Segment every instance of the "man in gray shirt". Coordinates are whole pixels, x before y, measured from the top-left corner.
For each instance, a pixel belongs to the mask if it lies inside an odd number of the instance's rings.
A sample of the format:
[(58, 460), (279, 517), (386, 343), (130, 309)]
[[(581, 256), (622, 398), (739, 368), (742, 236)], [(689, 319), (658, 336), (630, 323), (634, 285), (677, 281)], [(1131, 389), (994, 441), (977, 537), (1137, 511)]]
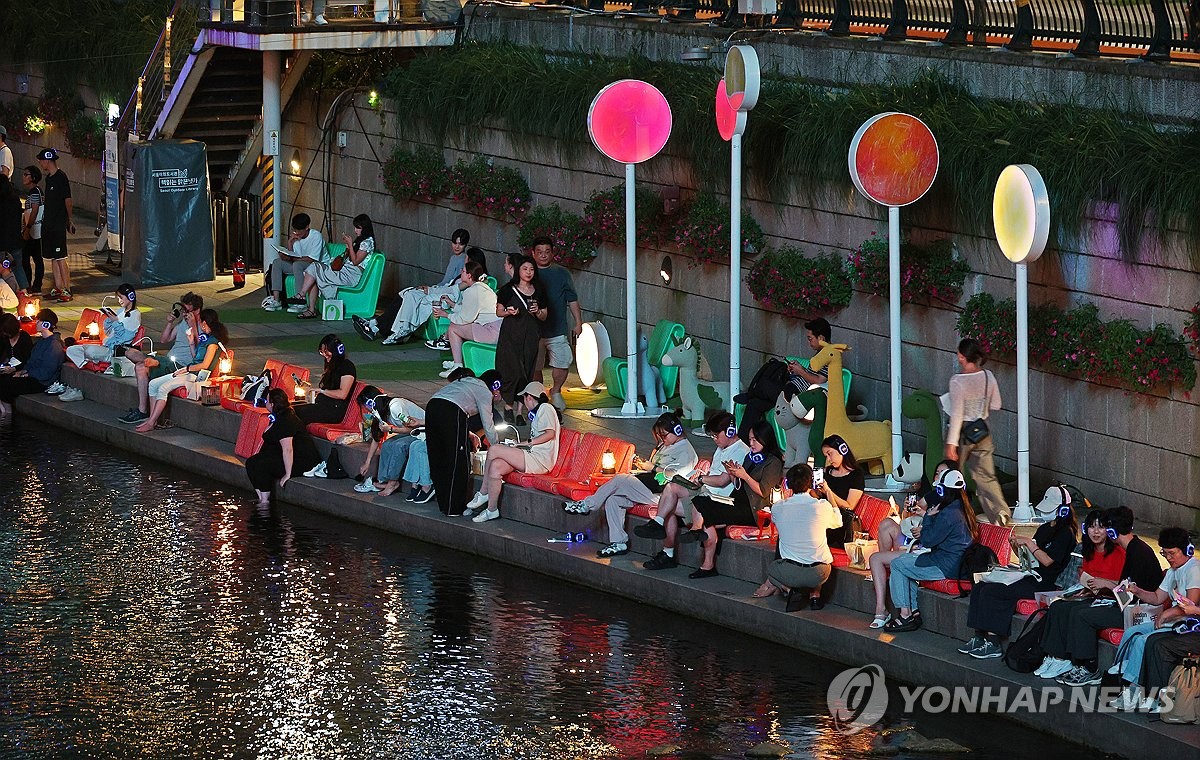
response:
[[(577, 295), (570, 272), (565, 268), (553, 262), (552, 240), (543, 236), (533, 239), (532, 255), (538, 267), (538, 276), (545, 287), (548, 295), (548, 317), (541, 325), (541, 342), (542, 346), (534, 372), (534, 379), (540, 379), (545, 364), (549, 363), (552, 375), (551, 402), (561, 412), (567, 407), (561, 392), (573, 359), (572, 344), (582, 332), (583, 321)], [(569, 311), (574, 321), (573, 327), (569, 326), (567, 316)]]

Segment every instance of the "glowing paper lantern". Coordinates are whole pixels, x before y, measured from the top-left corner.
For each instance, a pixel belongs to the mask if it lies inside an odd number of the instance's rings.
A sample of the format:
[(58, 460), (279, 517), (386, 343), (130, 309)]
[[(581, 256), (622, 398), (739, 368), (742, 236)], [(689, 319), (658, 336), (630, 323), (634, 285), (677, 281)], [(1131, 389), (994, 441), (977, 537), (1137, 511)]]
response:
[(666, 99), (656, 87), (640, 80), (620, 80), (602, 88), (590, 105), (587, 124), (590, 137), (597, 148), (610, 159), (626, 164), (640, 163), (653, 157), (661, 151), (670, 135), (672, 126), (672, 114)]
[(936, 141), (931, 131), (921, 120), (908, 114), (891, 112), (877, 115), (865, 121), (853, 138), (849, 152), (849, 168), (852, 181), (863, 195), (881, 205), (892, 207), (906, 206), (921, 198), (931, 187), (938, 171), (939, 153)]
[(1002, 171), (995, 188), (993, 203), (994, 226), (997, 241), (1006, 258), (1015, 263), (1031, 263), (1037, 260), (1044, 251), (1048, 238), (1050, 223), (1050, 210), (1048, 194), (1043, 178), (1035, 167), (1025, 164), (1008, 166)]

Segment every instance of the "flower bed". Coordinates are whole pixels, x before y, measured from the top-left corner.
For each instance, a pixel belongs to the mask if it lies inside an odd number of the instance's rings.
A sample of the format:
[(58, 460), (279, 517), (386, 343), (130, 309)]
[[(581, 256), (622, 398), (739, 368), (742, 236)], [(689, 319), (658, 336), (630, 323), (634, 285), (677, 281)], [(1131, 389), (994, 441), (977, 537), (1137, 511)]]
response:
[(384, 163), (382, 175), (383, 182), (394, 199), (399, 203), (414, 201), (423, 201), (430, 202), (447, 194), (447, 168), (441, 152), (433, 148), (419, 147), (413, 151), (397, 148)]
[(547, 236), (553, 241), (555, 260), (566, 266), (578, 267), (591, 261), (596, 255), (599, 240), (595, 236), (594, 231), (580, 216), (565, 210), (554, 203), (536, 205), (523, 216), (519, 223), (518, 244), (525, 249), (531, 248), (534, 239), (540, 236)]
[(770, 309), (798, 319), (809, 319), (838, 312), (849, 305), (852, 295), (851, 279), (842, 258), (832, 253), (820, 254), (814, 257), (806, 257), (798, 248), (785, 247), (768, 250), (757, 260), (747, 276), (747, 286), (757, 302)]
[[(902, 302), (927, 304), (934, 301), (956, 304), (960, 300), (966, 275), (971, 271), (967, 262), (955, 256), (953, 245), (950, 239), (941, 239), (922, 247), (906, 241), (901, 243), (900, 256), (900, 288)], [(873, 235), (849, 255), (849, 261), (860, 288), (876, 296), (887, 297), (889, 292), (889, 252), (887, 239)]]
[[(684, 211), (674, 230), (673, 241), (683, 253), (691, 256), (694, 264), (728, 261), (730, 250), (730, 234), (728, 226), (731, 213), (730, 206), (719, 201), (713, 193), (700, 192)], [(751, 256), (765, 249), (765, 236), (759, 224), (748, 211), (743, 210), (741, 217), (742, 252)]]
[[(1095, 304), (1085, 303), (1067, 311), (1053, 305), (1030, 306), (1029, 314), (1029, 334), (1036, 337), (1029, 350), (1031, 364), (1049, 372), (1071, 376), (1094, 382), (1107, 382), (1130, 390), (1145, 391), (1161, 386), (1177, 386), (1189, 392), (1196, 384), (1196, 367), (1182, 338), (1169, 325), (1159, 324), (1145, 331), (1127, 320), (1102, 321)], [(1015, 302), (1011, 299), (999, 301), (989, 294), (983, 293), (971, 297), (957, 323), (959, 334), (976, 338), (985, 352), (995, 357), (1012, 357), (1016, 350)]]
[[(625, 186), (621, 184), (605, 190), (593, 193), (584, 209), (583, 220), (597, 239), (620, 244), (625, 243)], [(635, 213), (638, 245), (653, 246), (660, 242), (664, 220), (662, 197), (649, 187), (638, 185), (635, 190)]]
[(1200, 358), (1200, 302), (1198, 302), (1191, 310), (1191, 316), (1184, 328), (1183, 333), (1186, 338), (1190, 341), (1190, 348), (1193, 354)]
[(505, 221), (518, 221), (529, 210), (531, 203), (531, 191), (523, 175), (513, 168), (493, 165), (488, 157), (476, 156), (473, 160), (459, 160), (450, 171), (448, 182), (449, 192), (452, 198), (482, 215)]

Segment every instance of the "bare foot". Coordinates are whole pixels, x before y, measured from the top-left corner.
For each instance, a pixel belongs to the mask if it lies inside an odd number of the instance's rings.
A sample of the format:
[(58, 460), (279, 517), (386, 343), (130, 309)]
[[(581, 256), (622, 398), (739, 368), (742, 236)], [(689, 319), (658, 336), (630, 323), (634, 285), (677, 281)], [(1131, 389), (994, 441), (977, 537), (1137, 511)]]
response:
[(399, 489), (400, 485), (398, 481), (391, 482), (381, 490), (379, 495), (382, 497), (386, 497), (391, 495)]
[(151, 432), (154, 428), (154, 423), (148, 420), (134, 428), (135, 431), (141, 433), (146, 433)]
[(753, 598), (764, 598), (772, 596), (779, 593), (779, 589), (769, 580), (763, 583), (752, 595)]

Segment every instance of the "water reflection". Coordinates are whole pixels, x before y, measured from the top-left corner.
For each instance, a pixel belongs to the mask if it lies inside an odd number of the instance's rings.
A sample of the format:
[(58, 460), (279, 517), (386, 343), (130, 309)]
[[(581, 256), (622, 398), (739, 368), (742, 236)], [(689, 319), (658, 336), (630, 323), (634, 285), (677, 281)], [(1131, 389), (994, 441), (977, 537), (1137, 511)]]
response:
[[(738, 757), (761, 740), (785, 740), (803, 757), (865, 757), (872, 734), (844, 737), (833, 731), (824, 703), (824, 686), (839, 667), (802, 654), (522, 571), (294, 511), (255, 510), (251, 493), (228, 489), (20, 422), (0, 438), (0, 682), (0, 755), (116, 757), (503, 758), (642, 757), (651, 746), (677, 744), (683, 757)], [(978, 745), (978, 732), (959, 725), (953, 739)], [(977, 757), (1002, 757), (1000, 747), (986, 747)]]

